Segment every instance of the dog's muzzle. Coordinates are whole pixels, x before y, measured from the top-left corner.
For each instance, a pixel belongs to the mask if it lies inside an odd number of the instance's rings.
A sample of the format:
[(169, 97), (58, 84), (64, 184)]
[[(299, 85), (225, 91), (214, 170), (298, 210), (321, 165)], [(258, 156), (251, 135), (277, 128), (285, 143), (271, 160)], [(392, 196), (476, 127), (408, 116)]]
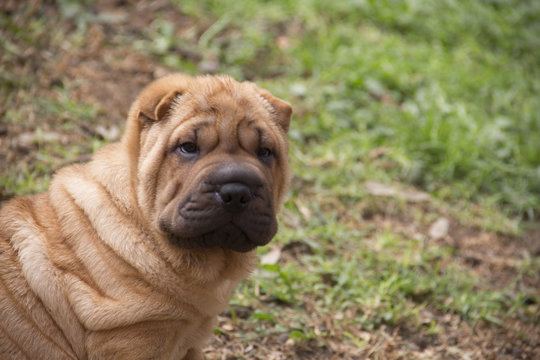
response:
[(190, 248), (219, 246), (242, 252), (251, 250), (256, 247), (264, 245), (270, 241), (277, 231), (277, 225), (269, 186), (264, 181), (256, 170), (249, 165), (232, 163), (221, 166), (203, 178), (184, 200), (179, 201), (176, 220), (171, 223), (163, 222), (162, 229), (169, 233), (169, 239), (182, 248)]

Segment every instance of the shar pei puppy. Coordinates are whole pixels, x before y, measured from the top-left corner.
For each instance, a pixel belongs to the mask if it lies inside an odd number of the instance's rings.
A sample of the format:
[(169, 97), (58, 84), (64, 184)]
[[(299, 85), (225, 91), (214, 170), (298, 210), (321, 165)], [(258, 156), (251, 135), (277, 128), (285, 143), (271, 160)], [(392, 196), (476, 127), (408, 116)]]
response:
[(16, 198), (4, 204), (0, 211), (0, 359), (202, 359), (201, 347), (212, 332), (216, 317), (226, 306), (235, 287), (256, 266), (255, 247), (267, 244), (277, 232), (276, 211), (281, 204), (289, 178), (287, 134), (292, 112), (290, 105), (251, 83), (240, 83), (226, 76), (200, 77), (174, 74), (157, 80), (144, 89), (131, 107), (122, 139), (99, 150), (88, 163), (68, 166), (55, 175), (48, 191), (34, 196)]

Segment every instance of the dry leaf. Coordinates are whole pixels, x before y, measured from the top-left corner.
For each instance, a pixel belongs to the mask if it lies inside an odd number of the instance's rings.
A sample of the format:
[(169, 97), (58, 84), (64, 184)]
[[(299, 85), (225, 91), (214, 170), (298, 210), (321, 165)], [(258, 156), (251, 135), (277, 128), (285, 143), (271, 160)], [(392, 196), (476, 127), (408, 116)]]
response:
[(399, 198), (411, 202), (420, 202), (427, 201), (431, 198), (427, 193), (415, 190), (406, 190), (398, 189), (393, 186), (377, 182), (371, 181), (366, 181), (365, 185), (367, 193), (375, 196), (390, 197)]
[(441, 218), (437, 219), (431, 226), (429, 230), (429, 235), (432, 239), (437, 240), (441, 239), (447, 236), (449, 229), (449, 220), (441, 217)]
[(281, 249), (277, 248), (272, 250), (268, 253), (262, 256), (260, 261), (262, 265), (272, 265), (277, 264), (281, 256)]

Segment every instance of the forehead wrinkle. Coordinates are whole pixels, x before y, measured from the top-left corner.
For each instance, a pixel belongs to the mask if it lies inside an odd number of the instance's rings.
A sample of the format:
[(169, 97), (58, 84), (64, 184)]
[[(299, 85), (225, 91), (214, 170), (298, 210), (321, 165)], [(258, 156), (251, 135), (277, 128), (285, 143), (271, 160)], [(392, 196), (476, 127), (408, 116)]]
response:
[[(215, 125), (219, 143), (224, 143), (229, 147), (237, 147), (239, 143), (239, 127), (247, 121), (257, 120), (262, 117), (268, 117), (266, 108), (260, 107), (258, 99), (254, 98), (251, 87), (247, 87), (243, 84), (238, 84), (230, 78), (226, 76), (220, 77), (204, 77), (197, 88), (192, 90), (198, 94), (193, 96), (198, 108), (203, 111), (214, 117)], [(226, 142), (225, 139), (231, 139)]]
[[(237, 122), (236, 127), (236, 131), (238, 143), (238, 147), (243, 150), (247, 152), (253, 151), (250, 147), (251, 141), (245, 141), (246, 138), (240, 134), (246, 134), (246, 131), (256, 132), (257, 136), (257, 146), (260, 146), (261, 142), (260, 135), (258, 131), (258, 127), (253, 125), (255, 121), (245, 116), (243, 119)], [(240, 132), (241, 128), (244, 128), (243, 133)]]
[(197, 137), (196, 131), (207, 127), (211, 127), (213, 123), (211, 119), (205, 118), (202, 119), (198, 118), (191, 118), (182, 122), (176, 126), (170, 134), (168, 142), (172, 145), (177, 142), (180, 137), (179, 134), (185, 131), (191, 130), (195, 135)]
[(220, 116), (218, 118), (219, 137), (223, 136), (223, 138), (236, 139), (238, 135), (238, 128), (242, 121), (238, 121), (237, 112), (236, 109), (232, 111), (228, 111)]
[(191, 130), (193, 131), (195, 138), (196, 142), (198, 140), (200, 132), (204, 129), (210, 127), (212, 127), (213, 123), (212, 121), (208, 119), (204, 119), (197, 123), (193, 124), (192, 123)]
[(272, 133), (266, 129), (258, 125), (255, 129), (258, 135), (259, 143), (260, 146), (264, 145), (273, 147), (276, 142), (276, 140)]
[(217, 126), (220, 132), (226, 136), (231, 136), (236, 137), (238, 132), (237, 129), (240, 124), (248, 117), (243, 106), (235, 99), (234, 99), (229, 91), (224, 91), (214, 97), (212, 104), (216, 117)]

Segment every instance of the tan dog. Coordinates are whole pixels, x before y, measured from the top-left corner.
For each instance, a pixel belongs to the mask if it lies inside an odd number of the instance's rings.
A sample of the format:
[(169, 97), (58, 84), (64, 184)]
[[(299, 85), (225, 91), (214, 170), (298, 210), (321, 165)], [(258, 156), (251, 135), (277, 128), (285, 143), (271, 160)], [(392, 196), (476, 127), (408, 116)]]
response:
[(227, 77), (192, 77), (176, 74), (155, 81), (143, 91), (130, 110), (125, 134), (120, 142), (103, 147), (88, 164), (70, 166), (61, 170), (52, 181), (49, 191), (35, 196), (15, 199), (4, 205), (0, 212), (0, 359), (202, 359), (201, 346), (212, 331), (216, 315), (224, 309), (237, 283), (248, 275), (256, 263), (254, 248), (269, 242), (277, 231), (275, 214), (284, 194), (289, 176), (286, 137), (292, 110), (289, 104), (250, 83), (239, 83)]

